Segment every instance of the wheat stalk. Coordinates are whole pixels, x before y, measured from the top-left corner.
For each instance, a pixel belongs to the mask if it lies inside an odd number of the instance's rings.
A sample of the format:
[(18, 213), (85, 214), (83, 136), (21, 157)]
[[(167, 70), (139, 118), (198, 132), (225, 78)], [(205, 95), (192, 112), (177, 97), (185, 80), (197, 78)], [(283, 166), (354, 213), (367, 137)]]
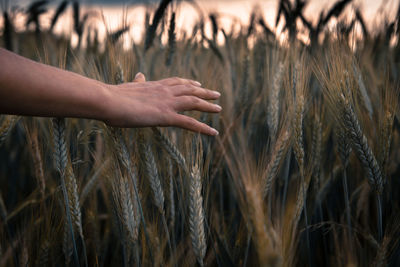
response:
[(337, 147), (343, 170), (343, 176), (342, 180), (346, 209), (346, 216), (348, 228), (349, 238), (349, 242), (351, 242), (352, 238), (351, 214), (348, 187), (347, 176), (347, 172), (346, 170), (349, 163), (349, 158), (351, 151), (351, 144), (350, 146), (348, 135), (346, 131), (343, 127), (339, 126), (337, 130), (335, 131), (336, 135), (337, 143), (338, 143)]
[(277, 133), (278, 126), (279, 122), (279, 110), (280, 106), (279, 97), (280, 93), (283, 74), (284, 70), (284, 66), (283, 63), (279, 63), (277, 69), (273, 78), (273, 81), (271, 90), (269, 91), (268, 106), (267, 111), (268, 109), (267, 118), (267, 123), (270, 131), (269, 136), (271, 136), (271, 139), (274, 139)]
[(67, 166), (65, 181), (67, 189), (69, 204), (69, 206), (71, 210), (72, 221), (81, 238), (83, 239), (82, 221), (81, 216), (82, 218), (80, 207), (78, 192), (78, 188), (75, 176), (73, 172), (72, 166), (70, 162), (69, 162)]
[(90, 193), (92, 190), (98, 183), (99, 178), (101, 174), (109, 165), (109, 160), (108, 160), (101, 164), (101, 165), (95, 172), (93, 175), (85, 185), (82, 190), (80, 196), (80, 202), (83, 203), (86, 199), (86, 198)]
[(296, 109), (294, 117), (294, 123), (293, 121), (294, 127), (293, 126), (294, 135), (294, 145), (293, 143), (294, 153), (301, 173), (303, 173), (304, 169), (304, 157), (303, 134), (303, 124), (304, 102), (304, 98), (303, 94), (297, 94), (296, 97)]
[(41, 152), (39, 147), (39, 143), (37, 130), (32, 131), (34, 132), (29, 132), (27, 128), (28, 135), (27, 133), (27, 138), (29, 143), (35, 169), (35, 177), (39, 186), (41, 195), (43, 200), (45, 197), (45, 193), (46, 185), (44, 175), (43, 162)]
[(68, 224), (68, 220), (66, 220), (64, 221), (63, 230), (63, 242), (62, 247), (64, 255), (66, 267), (70, 265), (71, 256), (73, 255), (76, 248), (75, 247), (74, 241), (72, 240), (71, 235), (70, 225)]
[(264, 187), (263, 198), (264, 198), (268, 195), (271, 188), (271, 186), (276, 176), (279, 169), (280, 164), (282, 160), (285, 156), (285, 152), (288, 145), (288, 142), (290, 138), (289, 130), (285, 130), (279, 137), (274, 147), (273, 151), (271, 155), (271, 158), (268, 164), (265, 172), (263, 176), (263, 189)]
[(389, 157), (390, 151), (390, 147), (392, 139), (392, 131), (394, 118), (394, 114), (390, 111), (386, 111), (381, 130), (380, 149), (379, 158), (378, 156), (379, 161), (379, 165), (380, 165), (385, 175), (387, 174), (387, 165)]
[(349, 136), (347, 135), (347, 131), (340, 126), (337, 127), (339, 128), (335, 131), (336, 135), (336, 139), (338, 144), (337, 146), (338, 152), (343, 168), (347, 167), (349, 163), (349, 157), (352, 150), (351, 145), (349, 141)]
[(170, 207), (169, 212), (170, 210), (169, 218), (170, 216), (170, 223), (171, 227), (174, 227), (175, 223), (175, 206), (174, 191), (173, 172), (173, 166), (171, 161), (168, 157), (167, 161), (168, 163), (168, 169), (169, 187), (169, 192), (168, 196), (169, 196)]
[(176, 27), (175, 18), (176, 14), (173, 12), (170, 19), (168, 33), (168, 48), (167, 52), (166, 63), (165, 61), (166, 66), (170, 66), (172, 63), (173, 59), (176, 49), (176, 40), (175, 25)]
[(163, 132), (157, 128), (152, 128), (152, 129), (155, 134), (156, 139), (163, 145), (163, 147), (176, 162), (186, 173), (188, 173), (188, 169), (186, 163), (186, 161), (182, 154), (177, 147)]
[(156, 31), (159, 24), (164, 15), (164, 13), (166, 9), (172, 0), (162, 0), (155, 13), (151, 24), (148, 28), (146, 33), (145, 40), (145, 51), (146, 51), (152, 46)]
[(129, 182), (126, 176), (118, 173), (116, 178), (117, 184), (114, 190), (114, 194), (118, 195), (117, 200), (119, 202), (121, 214), (121, 221), (125, 229), (132, 244), (136, 243), (138, 238), (139, 220), (138, 220), (134, 210)]
[(355, 151), (362, 164), (367, 177), (368, 181), (374, 190), (379, 194), (383, 191), (383, 183), (381, 171), (378, 163), (369, 145), (366, 137), (363, 133), (360, 125), (356, 115), (353, 110), (348, 100), (342, 94), (342, 101), (344, 109), (343, 112), (343, 122), (347, 130), (349, 137), (351, 140)]
[(204, 219), (203, 200), (201, 192), (202, 186), (200, 171), (199, 166), (195, 165), (192, 170), (190, 180), (189, 208), (189, 225), (193, 248), (198, 262), (200, 266), (204, 266), (204, 259), (207, 247), (205, 238)]
[(358, 68), (354, 63), (353, 65), (353, 69), (357, 79), (358, 84), (360, 91), (362, 97), (366, 108), (371, 119), (373, 115), (373, 109), (371, 101), (369, 96), (368, 95), (367, 90), (363, 81), (362, 75)]
[(163, 191), (159, 177), (157, 166), (153, 153), (151, 146), (151, 144), (148, 140), (144, 140), (144, 141), (141, 147), (142, 147), (143, 155), (143, 160), (145, 165), (148, 178), (149, 178), (150, 186), (152, 190), (155, 203), (161, 214), (164, 214), (164, 195)]
[(38, 255), (37, 266), (48, 266), (49, 257), (50, 243), (48, 240), (43, 240), (45, 241), (41, 244)]
[(317, 109), (314, 116), (315, 120), (313, 128), (312, 141), (312, 147), (311, 151), (313, 158), (313, 166), (314, 185), (317, 192), (320, 186), (320, 173), (322, 157), (322, 123)]
[[(65, 223), (64, 238), (64, 243), (72, 244), (75, 263), (79, 266), (79, 261), (74, 232), (74, 229), (72, 219), (72, 215), (70, 203), (68, 191), (66, 186), (67, 168), (68, 159), (67, 152), (65, 136), (65, 120), (61, 118), (55, 118), (52, 120), (53, 124), (53, 129), (54, 151), (54, 159), (56, 168), (60, 175), (61, 182), (61, 186), (64, 198), (67, 219)], [(69, 245), (63, 245), (66, 259), (67, 263), (70, 255), (70, 254), (68, 249)]]
[(352, 141), (353, 146), (357, 156), (361, 162), (368, 181), (370, 185), (376, 193), (378, 214), (378, 232), (379, 240), (381, 240), (383, 234), (382, 223), (382, 215), (381, 198), (380, 196), (383, 190), (383, 180), (381, 170), (377, 161), (369, 145), (366, 137), (362, 131), (356, 115), (353, 110), (348, 100), (341, 94), (341, 99), (343, 103), (344, 108), (343, 113), (343, 120), (348, 132), (349, 137)]

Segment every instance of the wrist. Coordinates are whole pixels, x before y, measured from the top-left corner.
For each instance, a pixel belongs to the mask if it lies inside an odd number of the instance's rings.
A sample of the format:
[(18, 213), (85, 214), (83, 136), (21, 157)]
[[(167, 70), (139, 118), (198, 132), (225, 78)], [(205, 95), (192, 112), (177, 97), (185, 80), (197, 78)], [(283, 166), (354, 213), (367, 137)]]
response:
[(97, 108), (96, 113), (94, 119), (108, 123), (108, 122), (112, 116), (112, 103), (114, 88), (116, 86), (100, 82), (99, 89), (99, 97), (96, 104)]

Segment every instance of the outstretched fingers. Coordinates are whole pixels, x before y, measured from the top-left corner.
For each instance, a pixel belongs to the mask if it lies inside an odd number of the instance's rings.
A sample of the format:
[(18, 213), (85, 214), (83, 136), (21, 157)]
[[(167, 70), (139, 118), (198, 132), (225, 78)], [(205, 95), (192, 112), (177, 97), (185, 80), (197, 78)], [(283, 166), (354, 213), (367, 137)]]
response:
[(222, 110), (221, 106), (209, 102), (195, 96), (178, 96), (180, 97), (176, 97), (176, 99), (175, 110), (179, 112), (182, 111), (188, 111), (195, 110), (205, 112), (217, 113), (221, 111)]
[(204, 123), (200, 122), (193, 118), (184, 115), (178, 114), (177, 113), (172, 121), (172, 126), (180, 127), (189, 130), (200, 133), (209, 135), (214, 136), (218, 135), (218, 131)]
[[(163, 88), (169, 91), (169, 97), (173, 97), (173, 102), (168, 103), (173, 103), (171, 107), (174, 111), (174, 112), (168, 114), (164, 113), (165, 117), (160, 125), (167, 126), (173, 126), (204, 134), (213, 136), (218, 135), (218, 131), (204, 123), (200, 122), (193, 118), (188, 116), (176, 113), (175, 112), (179, 112), (195, 110), (204, 112), (219, 113), (222, 109), (219, 105), (211, 103), (205, 100), (215, 100), (220, 97), (220, 93), (209, 89), (201, 88), (201, 83), (194, 81), (175, 77), (162, 80), (156, 82), (165, 87)], [(133, 82), (140, 83), (146, 82), (145, 76), (141, 72), (137, 73)]]
[(171, 78), (169, 78), (161, 80), (159, 82), (165, 85), (171, 86), (178, 85), (192, 85), (198, 87), (202, 86), (200, 85), (202, 84), (198, 82), (193, 80), (186, 79), (175, 77)]
[(220, 93), (216, 91), (211, 90), (195, 86), (189, 85), (184, 86), (180, 85), (181, 86), (176, 86), (175, 90), (175, 95), (178, 96), (195, 96), (203, 99), (210, 100), (215, 100), (219, 98), (220, 97)]

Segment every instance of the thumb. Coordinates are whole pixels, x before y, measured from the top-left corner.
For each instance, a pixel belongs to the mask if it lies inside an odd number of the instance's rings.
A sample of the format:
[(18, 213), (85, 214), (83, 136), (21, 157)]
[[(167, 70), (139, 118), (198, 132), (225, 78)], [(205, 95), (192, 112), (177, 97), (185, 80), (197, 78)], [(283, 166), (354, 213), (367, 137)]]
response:
[(133, 82), (140, 82), (138, 83), (142, 82), (146, 82), (146, 79), (143, 73), (139, 72), (135, 75), (135, 80), (134, 78)]

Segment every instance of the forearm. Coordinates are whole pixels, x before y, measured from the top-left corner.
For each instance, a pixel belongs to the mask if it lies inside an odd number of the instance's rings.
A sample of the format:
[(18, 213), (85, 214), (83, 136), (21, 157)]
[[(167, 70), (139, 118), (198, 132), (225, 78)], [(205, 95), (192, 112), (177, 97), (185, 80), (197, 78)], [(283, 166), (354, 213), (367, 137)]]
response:
[(53, 117), (72, 117), (102, 119), (107, 99), (107, 91), (106, 86), (102, 83), (71, 72), (35, 62), (2, 49), (0, 49), (0, 113), (7, 114)]
[(206, 112), (221, 112), (221, 107), (206, 101), (218, 99), (220, 93), (202, 88), (198, 82), (179, 78), (170, 78), (158, 81), (145, 82), (144, 76), (135, 82), (116, 85), (107, 85), (98, 81), (67, 71), (35, 62), (24, 58), (0, 48), (0, 114), (7, 114), (52, 117), (74, 117), (101, 120), (111, 126), (118, 127), (138, 127), (171, 126), (181, 127), (194, 131), (212, 135), (219, 134), (216, 130), (207, 125), (192, 118), (178, 113), (186, 111), (195, 110)]

